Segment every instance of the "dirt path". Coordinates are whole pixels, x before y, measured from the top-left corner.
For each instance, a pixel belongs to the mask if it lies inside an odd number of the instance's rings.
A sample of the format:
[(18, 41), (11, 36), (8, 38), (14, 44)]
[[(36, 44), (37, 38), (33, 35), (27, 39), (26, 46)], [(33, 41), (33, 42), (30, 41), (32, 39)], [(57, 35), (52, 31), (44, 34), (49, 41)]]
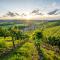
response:
[(43, 60), (44, 57), (42, 52), (41, 51), (40, 49), (39, 57), (40, 59), (38, 60)]
[(42, 51), (38, 48), (37, 48), (36, 44), (35, 46), (38, 52), (39, 59), (37, 60), (43, 60), (44, 57)]

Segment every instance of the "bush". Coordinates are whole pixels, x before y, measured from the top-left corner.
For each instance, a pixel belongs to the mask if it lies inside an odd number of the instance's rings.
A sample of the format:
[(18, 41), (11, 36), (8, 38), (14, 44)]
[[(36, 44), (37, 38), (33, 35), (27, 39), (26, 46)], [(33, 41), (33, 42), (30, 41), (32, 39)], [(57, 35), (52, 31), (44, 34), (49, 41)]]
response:
[(0, 40), (0, 48), (5, 48), (6, 46), (4, 41), (2, 40)]
[(34, 39), (38, 39), (38, 40), (42, 38), (43, 36), (42, 32), (38, 31), (36, 31), (33, 35), (33, 39), (36, 40)]
[(60, 49), (60, 37), (58, 37), (52, 36), (54, 37), (49, 36), (48, 39), (48, 43), (52, 45), (53, 46), (58, 46)]

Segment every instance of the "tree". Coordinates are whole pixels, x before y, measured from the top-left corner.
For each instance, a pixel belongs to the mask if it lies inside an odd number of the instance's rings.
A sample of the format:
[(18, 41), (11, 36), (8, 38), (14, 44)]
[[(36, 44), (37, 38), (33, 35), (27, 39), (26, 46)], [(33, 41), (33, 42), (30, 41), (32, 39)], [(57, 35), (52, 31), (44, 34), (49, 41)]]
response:
[(27, 40), (28, 39), (29, 41), (29, 35), (24, 33), (22, 35), (22, 40)]
[(22, 39), (22, 31), (21, 33), (20, 28), (19, 30), (17, 26), (14, 26), (10, 28), (9, 27), (10, 35), (12, 38), (13, 47), (15, 48), (15, 42), (13, 41), (18, 40)]
[(11, 26), (8, 30), (10, 31), (10, 35), (12, 38), (13, 47), (15, 48), (15, 41), (14, 43), (15, 39), (16, 33), (14, 26), (12, 28)]
[(34, 33), (33, 36), (33, 40), (35, 40), (35, 44), (37, 47), (39, 51), (40, 49), (40, 42), (43, 36), (42, 32), (38, 31)]
[[(40, 44), (43, 37), (43, 36), (42, 32), (38, 31), (36, 31), (33, 35), (33, 40), (35, 41), (35, 45), (37, 49), (38, 53), (39, 57), (40, 55)], [(40, 56), (39, 59), (40, 60)]]
[(4, 34), (2, 27), (0, 27), (0, 36), (1, 38)]
[(5, 29), (4, 30), (1, 26), (0, 29), (0, 37), (4, 37), (4, 39), (9, 36), (9, 31)]

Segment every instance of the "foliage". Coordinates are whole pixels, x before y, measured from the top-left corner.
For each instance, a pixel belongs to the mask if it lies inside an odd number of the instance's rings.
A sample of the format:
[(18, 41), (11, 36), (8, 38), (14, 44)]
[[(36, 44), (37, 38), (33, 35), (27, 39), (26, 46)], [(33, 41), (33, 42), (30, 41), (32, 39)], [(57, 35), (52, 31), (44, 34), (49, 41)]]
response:
[(5, 48), (6, 46), (5, 41), (4, 40), (0, 40), (0, 48)]
[[(44, 46), (46, 45), (41, 46), (41, 41), (44, 43), (49, 45), (53, 47), (56, 46), (58, 46), (60, 49), (60, 25), (59, 27), (60, 23), (56, 22), (47, 22), (49, 23), (44, 23), (45, 28), (42, 33), (39, 29), (39, 31), (31, 30), (26, 32), (28, 32), (27, 35), (25, 31), (24, 33), (22, 30), (19, 29), (24, 29), (24, 28), (29, 26), (25, 25), (24, 27), (24, 24), (14, 24), (16, 25), (12, 24), (8, 24), (10, 23), (6, 24), (2, 24), (0, 25), (4, 27), (0, 27), (0, 39), (1, 37), (0, 42), (0, 48), (6, 48), (4, 47), (8, 48), (12, 48), (11, 47), (16, 45), (19, 44), (20, 41), (24, 41), (27, 40), (26, 43), (25, 43), (21, 46), (19, 48), (18, 47), (16, 51), (12, 52), (11, 57), (10, 55), (6, 58), (3, 59), (6, 60), (38, 60), (38, 53), (40, 53), (40, 49), (41, 50), (44, 57), (44, 60), (55, 60), (53, 59), (58, 60), (60, 60), (60, 56), (58, 52), (58, 54), (54, 51), (56, 50), (48, 49), (46, 49), (51, 47)], [(37, 26), (36, 29), (38, 28), (41, 29), (42, 27), (42, 23), (39, 22), (39, 25), (37, 22), (36, 25)], [(32, 38), (32, 39), (29, 38), (33, 37)], [(45, 39), (44, 40), (44, 41), (41, 40)], [(45, 43), (46, 40), (47, 43)], [(8, 29), (5, 28), (7, 27)], [(6, 26), (8, 25), (8, 27)], [(34, 44), (35, 42), (35, 46)], [(34, 23), (35, 25), (35, 22)]]
[(20, 47), (10, 55), (4, 59), (4, 58), (2, 59), (7, 60), (30, 60), (35, 59), (33, 60), (38, 60), (38, 56), (37, 51), (33, 43), (27, 42), (25, 44), (24, 43), (22, 47)]
[(36, 31), (35, 33), (34, 31), (33, 38), (34, 39), (36, 40), (37, 38), (37, 40), (42, 39), (43, 35), (42, 32), (38, 31)]
[(50, 50), (48, 50), (44, 48), (41, 47), (41, 51), (42, 51), (44, 57), (43, 60), (60, 60), (59, 56), (60, 56), (59, 54), (58, 56), (57, 56), (54, 51)]
[(54, 37), (56, 36), (50, 37), (52, 36), (48, 37), (48, 43), (52, 45), (52, 46), (56, 46), (60, 47), (60, 37)]

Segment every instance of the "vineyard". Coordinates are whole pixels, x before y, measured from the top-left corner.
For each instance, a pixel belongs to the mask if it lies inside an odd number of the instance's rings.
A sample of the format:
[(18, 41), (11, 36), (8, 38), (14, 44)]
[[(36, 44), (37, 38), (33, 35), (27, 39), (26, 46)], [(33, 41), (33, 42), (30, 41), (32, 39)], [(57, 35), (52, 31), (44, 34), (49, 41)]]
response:
[(57, 21), (47, 21), (49, 22), (43, 21), (43, 24), (40, 20), (40, 23), (39, 21), (37, 22), (33, 22), (32, 20), (32, 24), (30, 21), (30, 24), (26, 23), (21, 23), (23, 24), (19, 23), (21, 24), (13, 23), (10, 22), (8, 25), (8, 22), (2, 23), (0, 25), (0, 60), (60, 60), (60, 21), (59, 20)]
[(56, 37), (60, 36), (60, 26), (54, 26), (56, 27), (46, 28), (43, 32), (43, 34), (48, 37), (49, 36), (56, 36)]

